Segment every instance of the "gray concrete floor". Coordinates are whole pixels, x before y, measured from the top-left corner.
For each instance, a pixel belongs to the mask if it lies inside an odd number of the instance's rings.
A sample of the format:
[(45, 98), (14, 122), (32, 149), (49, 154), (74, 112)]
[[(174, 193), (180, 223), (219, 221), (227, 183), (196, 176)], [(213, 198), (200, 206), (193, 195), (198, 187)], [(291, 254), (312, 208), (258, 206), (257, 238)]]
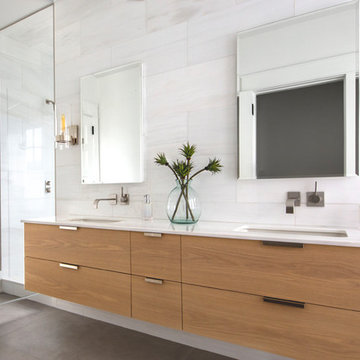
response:
[(0, 291), (0, 304), (6, 302), (10, 301), (11, 300), (17, 299), (17, 297), (15, 296), (4, 293), (1, 293)]
[(0, 360), (231, 360), (228, 358), (130, 330), (53, 308), (27, 300), (1, 305), (2, 299), (10, 299), (5, 295), (0, 293)]

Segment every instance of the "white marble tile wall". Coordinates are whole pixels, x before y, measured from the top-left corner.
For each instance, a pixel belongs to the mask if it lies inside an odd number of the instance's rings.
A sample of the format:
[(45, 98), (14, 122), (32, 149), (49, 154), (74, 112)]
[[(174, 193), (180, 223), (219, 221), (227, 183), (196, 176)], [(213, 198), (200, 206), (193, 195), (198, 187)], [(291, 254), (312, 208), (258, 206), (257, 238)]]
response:
[(171, 175), (166, 169), (156, 167), (153, 163), (153, 157), (160, 151), (165, 151), (170, 158), (176, 156), (176, 148), (188, 140), (198, 145), (197, 164), (204, 164), (210, 156), (218, 156), (223, 160), (224, 171), (217, 176), (201, 175), (193, 182), (201, 197), (203, 210), (202, 219), (244, 222), (359, 226), (360, 180), (354, 178), (332, 179), (319, 178), (319, 189), (326, 192), (326, 207), (321, 209), (307, 208), (304, 203), (296, 210), (296, 215), (286, 215), (284, 204), (287, 191), (301, 191), (305, 200), (305, 191), (312, 191), (314, 179), (303, 179), (236, 181), (236, 78), (235, 73), (236, 33), (252, 27), (341, 3), (348, 0), (201, 0), (144, 0), (136, 1), (114, 0), (57, 0), (56, 5), (56, 51), (57, 103), (71, 106), (73, 123), (79, 124), (79, 78), (84, 75), (137, 60), (144, 61), (146, 74), (146, 181), (141, 185), (130, 184), (126, 186), (131, 195), (131, 206), (112, 206), (102, 203), (98, 210), (93, 209), (92, 202), (97, 196), (104, 196), (120, 191), (120, 185), (80, 185), (80, 146), (57, 152), (57, 211), (60, 216), (86, 215), (134, 217), (141, 216), (142, 198), (146, 192), (152, 195), (155, 217), (165, 218), (166, 198), (174, 183)]

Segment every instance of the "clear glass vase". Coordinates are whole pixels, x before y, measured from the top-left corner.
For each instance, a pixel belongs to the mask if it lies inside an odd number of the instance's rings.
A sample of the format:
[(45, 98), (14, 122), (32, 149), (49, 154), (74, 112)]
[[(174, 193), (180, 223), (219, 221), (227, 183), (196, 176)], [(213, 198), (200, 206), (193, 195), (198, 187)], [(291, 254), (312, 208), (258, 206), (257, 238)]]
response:
[(201, 213), (201, 208), (199, 199), (198, 195), (195, 190), (191, 186), (191, 181), (186, 185), (181, 185), (179, 181), (176, 181), (176, 186), (170, 193), (168, 198), (167, 209), (167, 215), (171, 222), (181, 224), (191, 224), (195, 223), (199, 220)]

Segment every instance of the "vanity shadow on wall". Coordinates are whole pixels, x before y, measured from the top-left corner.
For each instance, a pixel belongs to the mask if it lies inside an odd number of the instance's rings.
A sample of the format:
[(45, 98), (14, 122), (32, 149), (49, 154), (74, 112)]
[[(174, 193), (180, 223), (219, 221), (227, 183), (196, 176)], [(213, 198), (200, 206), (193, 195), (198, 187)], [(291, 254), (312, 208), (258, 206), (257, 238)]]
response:
[(237, 64), (239, 140), (239, 179), (246, 179), (354, 176), (359, 174), (358, 166), (359, 152), (358, 139), (359, 125), (358, 76), (359, 72), (358, 55), (358, 2), (351, 3), (246, 31), (238, 34), (238, 55)]

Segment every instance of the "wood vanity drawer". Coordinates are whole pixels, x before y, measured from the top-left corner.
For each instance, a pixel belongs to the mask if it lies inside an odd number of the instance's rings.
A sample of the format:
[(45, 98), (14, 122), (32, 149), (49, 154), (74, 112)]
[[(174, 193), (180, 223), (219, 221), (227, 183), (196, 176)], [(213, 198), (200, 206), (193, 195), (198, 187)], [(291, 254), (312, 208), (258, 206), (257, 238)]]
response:
[(151, 278), (147, 278), (138, 276), (132, 276), (132, 317), (142, 320), (177, 329), (182, 329), (181, 298), (181, 284), (176, 282)]
[(299, 360), (317, 360), (321, 359), (332, 360), (358, 360), (360, 356), (360, 313), (352, 311), (305, 304), (304, 308), (300, 308), (266, 302), (259, 296), (189, 285), (183, 285), (183, 330), (189, 332), (234, 343), (241, 345), (290, 357)]
[[(116, 313), (127, 316), (131, 316), (130, 291), (130, 284), (131, 280), (130, 275), (80, 266), (76, 270), (76, 266), (62, 267), (61, 268), (60, 263), (41, 259), (36, 259), (25, 257), (25, 288), (28, 290), (88, 306)], [(67, 266), (70, 264), (61, 264)]]
[(183, 282), (217, 288), (295, 300), (355, 310), (360, 310), (360, 248), (313, 245), (304, 245), (304, 247), (276, 246), (265, 245), (260, 241), (182, 236), (182, 276)]
[(169, 280), (180, 281), (181, 277), (180, 260), (181, 251), (179, 235), (172, 235), (152, 233), (147, 233), (131, 232), (131, 265), (133, 274)]
[(58, 226), (49, 225), (25, 224), (25, 255), (31, 257), (57, 261), (62, 261), (102, 269), (118, 271), (128, 273), (130, 272), (130, 233), (126, 231), (118, 231), (98, 229), (84, 228), (62, 229)]

